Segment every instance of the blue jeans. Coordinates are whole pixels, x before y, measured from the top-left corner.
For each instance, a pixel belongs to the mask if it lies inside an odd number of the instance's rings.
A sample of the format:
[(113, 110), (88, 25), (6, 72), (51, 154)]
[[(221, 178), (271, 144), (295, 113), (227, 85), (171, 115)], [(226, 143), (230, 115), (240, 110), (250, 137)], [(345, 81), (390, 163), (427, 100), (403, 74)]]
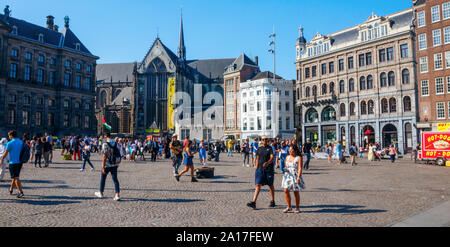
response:
[(284, 171), (285, 167), (285, 161), (287, 156), (287, 152), (286, 154), (281, 154), (280, 159), (280, 167), (281, 171)]
[(93, 170), (94, 168), (94, 167), (91, 162), (89, 158), (85, 158), (84, 160), (83, 158), (83, 164), (82, 168), (84, 171), (86, 163), (86, 162), (90, 165)]
[(232, 148), (229, 148), (228, 150), (227, 157), (232, 156), (230, 157), (234, 156), (232, 154)]
[(309, 164), (311, 159), (311, 155), (310, 153), (306, 153), (305, 156), (306, 156), (306, 160), (303, 166), (303, 168), (308, 169), (309, 169)]
[(178, 174), (179, 167), (181, 166), (182, 160), (184, 158), (176, 156), (175, 157), (174, 155), (172, 159), (173, 161), (173, 169), (175, 174)]
[(118, 167), (105, 167), (105, 174), (101, 173), (100, 190), (101, 193), (105, 192), (104, 191), (105, 183), (108, 173), (111, 173), (111, 176), (114, 183), (115, 191), (116, 193), (120, 193), (120, 187), (118, 179), (117, 174)]

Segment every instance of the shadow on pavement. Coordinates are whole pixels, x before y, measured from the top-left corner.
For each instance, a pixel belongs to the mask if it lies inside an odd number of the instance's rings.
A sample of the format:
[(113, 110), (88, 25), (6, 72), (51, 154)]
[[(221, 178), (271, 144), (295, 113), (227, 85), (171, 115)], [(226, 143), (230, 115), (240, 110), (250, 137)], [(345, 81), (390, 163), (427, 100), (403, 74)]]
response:
[(346, 205), (316, 205), (312, 206), (300, 206), (301, 209), (310, 208), (316, 209), (318, 210), (306, 211), (302, 210), (302, 213), (331, 213), (350, 214), (361, 214), (374, 213), (378, 213), (387, 212), (387, 210), (373, 209), (361, 209), (365, 207), (366, 206)]
[(131, 202), (135, 201), (142, 202), (140, 201), (149, 202), (161, 202), (176, 203), (180, 203), (197, 202), (201, 202), (206, 200), (194, 199), (151, 199), (133, 198), (127, 198), (125, 199), (121, 199), (121, 201), (127, 202), (125, 201)]

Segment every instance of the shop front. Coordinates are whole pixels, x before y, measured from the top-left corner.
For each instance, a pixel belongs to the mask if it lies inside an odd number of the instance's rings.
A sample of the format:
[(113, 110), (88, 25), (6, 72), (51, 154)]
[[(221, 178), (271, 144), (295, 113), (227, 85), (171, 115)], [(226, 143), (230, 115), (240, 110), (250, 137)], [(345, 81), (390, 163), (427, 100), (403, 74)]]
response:
[(313, 146), (317, 146), (319, 142), (319, 127), (317, 126), (311, 126), (309, 127), (305, 127), (304, 141), (308, 140), (306, 139), (310, 139), (310, 140), (313, 145)]
[(335, 143), (337, 139), (336, 138), (336, 125), (331, 125), (327, 126), (326, 125), (322, 126), (322, 130), (321, 137), (322, 135), (322, 140), (321, 144), (324, 145)]

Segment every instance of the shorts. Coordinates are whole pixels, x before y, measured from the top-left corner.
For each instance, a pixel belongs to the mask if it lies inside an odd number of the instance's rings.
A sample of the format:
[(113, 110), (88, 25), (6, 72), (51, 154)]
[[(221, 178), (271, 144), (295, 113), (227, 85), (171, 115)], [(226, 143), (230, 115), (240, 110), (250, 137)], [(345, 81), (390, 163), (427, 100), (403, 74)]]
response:
[(200, 160), (201, 159), (206, 159), (206, 150), (201, 150), (199, 153)]
[(266, 186), (264, 185), (273, 186), (274, 182), (274, 173), (269, 171), (270, 172), (265, 171), (257, 170), (255, 172), (255, 185), (259, 185)]
[(9, 166), (9, 170), (11, 177), (11, 179), (15, 178), (19, 178), (20, 176), (20, 174), (23, 164), (10, 164)]

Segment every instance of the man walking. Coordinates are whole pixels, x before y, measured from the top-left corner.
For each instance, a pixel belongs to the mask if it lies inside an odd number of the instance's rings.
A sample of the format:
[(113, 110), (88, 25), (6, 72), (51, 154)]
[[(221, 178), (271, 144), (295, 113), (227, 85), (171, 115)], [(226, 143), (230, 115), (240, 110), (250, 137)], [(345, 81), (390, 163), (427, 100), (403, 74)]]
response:
[(180, 141), (177, 140), (177, 136), (175, 134), (172, 138), (172, 141), (170, 145), (170, 149), (172, 154), (171, 158), (172, 160), (173, 171), (174, 177), (177, 177), (179, 168), (183, 159), (182, 152), (182, 146), (180, 142)]
[(352, 143), (351, 148), (350, 146), (349, 152), (351, 159), (351, 164), (352, 166), (357, 165), (356, 163), (357, 149), (357, 148), (355, 144), (356, 143)]
[(274, 155), (272, 147), (268, 145), (268, 141), (267, 137), (262, 137), (262, 146), (258, 148), (256, 156), (256, 162), (255, 181), (256, 187), (253, 200), (246, 205), (256, 210), (256, 202), (262, 186), (268, 185), (270, 190), (271, 201), (269, 207), (275, 207), (275, 200), (274, 194), (275, 190), (273, 185), (274, 183)]
[(9, 153), (10, 160), (9, 165), (9, 169), (12, 181), (10, 188), (10, 196), (16, 186), (19, 192), (16, 198), (23, 198), (24, 196), (21, 183), (19, 178), (21, 169), (23, 164), (21, 160), (21, 154), (22, 150), (26, 144), (18, 138), (17, 132), (13, 130), (8, 133), (8, 135), (11, 141), (7, 143), (6, 150), (1, 159), (2, 164)]
[(306, 142), (303, 146), (303, 150), (302, 151), (306, 158), (306, 160), (303, 166), (303, 167), (305, 170), (309, 170), (309, 166), (311, 158), (312, 153), (314, 152), (313, 149), (312, 144), (309, 138), (308, 138)]
[(102, 171), (101, 175), (100, 188), (99, 192), (95, 192), (95, 195), (99, 198), (103, 198), (105, 183), (108, 173), (111, 173), (111, 176), (114, 183), (115, 193), (114, 201), (120, 201), (120, 187), (117, 175), (118, 167), (121, 159), (119, 150), (116, 142), (110, 138), (110, 134), (108, 132), (105, 136), (106, 142), (103, 143), (103, 148)]
[(230, 139), (227, 143), (228, 150), (227, 157), (233, 157), (233, 145), (234, 143), (232, 139)]

